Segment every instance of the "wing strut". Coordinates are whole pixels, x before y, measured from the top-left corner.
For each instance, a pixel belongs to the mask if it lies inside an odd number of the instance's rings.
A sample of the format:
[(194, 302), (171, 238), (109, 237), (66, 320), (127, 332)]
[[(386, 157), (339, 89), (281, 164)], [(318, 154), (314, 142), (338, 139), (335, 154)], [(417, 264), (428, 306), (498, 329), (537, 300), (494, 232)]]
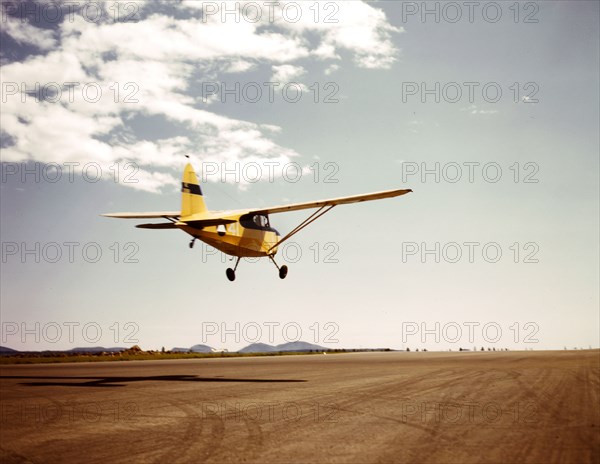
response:
[(295, 228), (276, 243), (272, 246), (271, 246), (267, 252), (268, 253), (273, 249), (277, 247), (282, 243), (290, 238), (298, 232), (328, 212), (336, 206), (335, 204), (333, 205), (325, 205), (321, 207), (307, 218)]

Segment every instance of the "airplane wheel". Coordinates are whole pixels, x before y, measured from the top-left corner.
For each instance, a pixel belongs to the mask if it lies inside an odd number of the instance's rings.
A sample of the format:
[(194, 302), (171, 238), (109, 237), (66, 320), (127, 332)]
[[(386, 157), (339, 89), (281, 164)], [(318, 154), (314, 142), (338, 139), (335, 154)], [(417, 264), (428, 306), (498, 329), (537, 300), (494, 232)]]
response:
[(229, 268), (226, 271), (227, 279), (228, 277), (229, 281), (234, 281), (235, 279), (235, 272), (233, 269)]
[(189, 243), (189, 247), (190, 249), (194, 247), (194, 240), (193, 240)]
[(285, 279), (287, 275), (288, 271), (288, 267), (285, 265), (284, 265), (280, 267), (279, 271), (279, 275), (280, 279)]

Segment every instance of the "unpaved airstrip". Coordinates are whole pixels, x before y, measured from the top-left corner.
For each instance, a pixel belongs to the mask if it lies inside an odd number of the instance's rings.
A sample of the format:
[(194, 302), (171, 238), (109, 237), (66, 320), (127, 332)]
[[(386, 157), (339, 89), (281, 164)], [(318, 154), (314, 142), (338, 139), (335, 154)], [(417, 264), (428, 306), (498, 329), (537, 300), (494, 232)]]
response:
[(173, 463), (200, 462), (263, 463), (600, 463), (600, 350), (579, 351), (467, 352), (384, 352), (296, 356), (0, 366), (1, 423), (0, 432), (0, 462)]

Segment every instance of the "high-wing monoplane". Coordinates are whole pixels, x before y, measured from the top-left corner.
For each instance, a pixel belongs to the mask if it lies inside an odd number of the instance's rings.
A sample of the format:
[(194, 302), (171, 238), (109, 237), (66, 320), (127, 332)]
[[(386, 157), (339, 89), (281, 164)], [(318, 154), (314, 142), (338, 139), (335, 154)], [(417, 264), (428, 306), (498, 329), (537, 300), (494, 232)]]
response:
[[(109, 213), (102, 216), (117, 218), (138, 219), (165, 219), (169, 222), (139, 224), (135, 227), (147, 229), (179, 229), (193, 236), (189, 245), (192, 249), (196, 238), (231, 256), (238, 257), (235, 266), (226, 270), (226, 275), (230, 281), (234, 281), (236, 276), (235, 272), (242, 257), (268, 257), (277, 267), (281, 280), (287, 276), (288, 270), (286, 265), (278, 266), (274, 259), (277, 249), (282, 243), (338, 205), (389, 198), (403, 195), (413, 191), (409, 189), (390, 190), (337, 198), (263, 208), (253, 208), (224, 211), (211, 211), (207, 208), (198, 179), (192, 165), (188, 163), (185, 167), (182, 182), (181, 211), (126, 213)], [(317, 209), (313, 213), (283, 237), (271, 226), (269, 215), (304, 209)]]

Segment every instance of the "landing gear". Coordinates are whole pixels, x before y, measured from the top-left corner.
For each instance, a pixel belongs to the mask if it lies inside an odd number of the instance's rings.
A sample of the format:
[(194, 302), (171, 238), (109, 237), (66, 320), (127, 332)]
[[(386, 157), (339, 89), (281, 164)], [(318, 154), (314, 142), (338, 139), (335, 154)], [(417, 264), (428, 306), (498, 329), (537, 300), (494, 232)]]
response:
[[(231, 268), (226, 268), (226, 275), (229, 281), (235, 281), (236, 276), (235, 273), (241, 259), (241, 257), (237, 257), (236, 263), (233, 269)], [(280, 279), (285, 279), (288, 273), (288, 268), (286, 265), (278, 266), (273, 257), (273, 256), (269, 255), (269, 257), (278, 269)]]
[(194, 243), (196, 239), (195, 237), (190, 241), (189, 246), (189, 248), (192, 249), (194, 245)]
[(242, 257), (238, 257), (235, 265), (233, 269), (229, 268), (226, 271), (226, 275), (229, 281), (234, 281), (236, 276), (235, 275), (235, 270), (236, 270), (241, 258)]
[(269, 257), (275, 266), (278, 268), (279, 274), (280, 279), (285, 279), (288, 273), (288, 268), (286, 265), (282, 265), (281, 267), (278, 266), (274, 259), (272, 255), (269, 255)]

